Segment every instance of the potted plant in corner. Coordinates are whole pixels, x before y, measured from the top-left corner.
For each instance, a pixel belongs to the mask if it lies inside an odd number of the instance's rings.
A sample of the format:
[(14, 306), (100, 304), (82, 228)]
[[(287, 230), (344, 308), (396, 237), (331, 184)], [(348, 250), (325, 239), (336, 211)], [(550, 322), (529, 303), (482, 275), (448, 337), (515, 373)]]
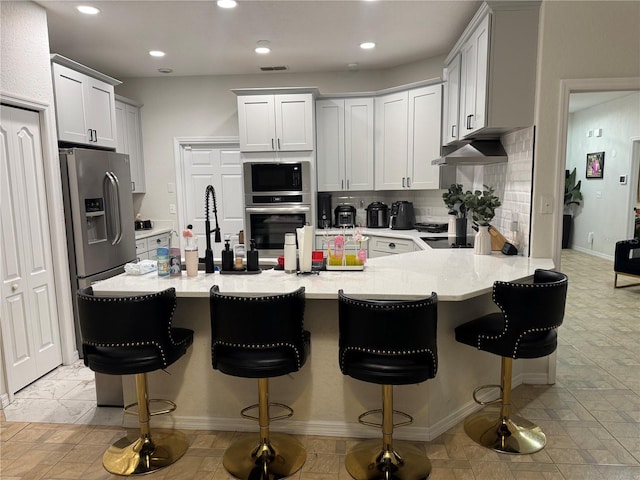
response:
[(450, 237), (455, 236), (457, 244), (466, 244), (467, 216), (467, 209), (464, 201), (465, 195), (462, 184), (451, 184), (447, 191), (443, 195), (443, 199), (445, 204), (449, 210), (448, 213), (449, 214), (448, 233)]
[(576, 182), (576, 167), (569, 174), (569, 170), (565, 170), (564, 206), (562, 238), (562, 248), (564, 249), (568, 248), (571, 234), (573, 219), (573, 213), (574, 205), (579, 205), (583, 198), (581, 191), (581, 180)]
[(473, 220), (478, 226), (478, 232), (476, 235), (474, 245), (474, 253), (479, 254), (491, 254), (491, 235), (489, 232), (489, 224), (494, 217), (496, 208), (501, 207), (501, 202), (498, 196), (494, 192), (494, 188), (483, 184), (484, 191), (477, 190), (473, 192), (466, 192), (464, 199), (466, 207), (470, 211)]

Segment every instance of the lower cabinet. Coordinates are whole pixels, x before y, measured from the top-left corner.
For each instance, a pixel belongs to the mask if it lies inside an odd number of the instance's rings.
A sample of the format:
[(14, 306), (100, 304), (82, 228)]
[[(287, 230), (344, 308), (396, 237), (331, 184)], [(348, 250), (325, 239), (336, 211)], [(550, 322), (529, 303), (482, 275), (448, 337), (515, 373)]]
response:
[(169, 247), (170, 239), (170, 232), (163, 233), (144, 238), (136, 239), (136, 255), (138, 260), (149, 259), (153, 260), (157, 258), (157, 247)]
[(369, 235), (368, 258), (375, 258), (388, 255), (398, 254), (412, 252), (418, 250), (416, 247), (414, 242), (410, 239), (397, 238), (391, 237), (381, 237)]

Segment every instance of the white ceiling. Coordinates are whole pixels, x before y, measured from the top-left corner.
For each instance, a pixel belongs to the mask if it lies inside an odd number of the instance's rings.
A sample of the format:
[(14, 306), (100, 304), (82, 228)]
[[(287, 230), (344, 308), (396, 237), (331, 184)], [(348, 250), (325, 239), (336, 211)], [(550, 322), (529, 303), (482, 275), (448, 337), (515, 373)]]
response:
[[(236, 9), (228, 10), (219, 8), (214, 1), (138, 1), (120, 0), (83, 2), (102, 9), (98, 16), (80, 15), (75, 8), (79, 1), (43, 1), (37, 2), (47, 10), (51, 53), (58, 53), (116, 78), (161, 76), (157, 68), (171, 68), (174, 76), (244, 74), (258, 74), (262, 66), (288, 66), (290, 73), (346, 71), (349, 63), (357, 63), (359, 70), (385, 69), (448, 53), (480, 5), (481, 1), (443, 0), (312, 1), (239, 0)], [(258, 40), (270, 40), (272, 50), (270, 54), (258, 55), (252, 50)], [(362, 41), (375, 41), (378, 47), (368, 51), (358, 48)], [(148, 50), (164, 50), (167, 55), (163, 58), (153, 58), (148, 55)]]

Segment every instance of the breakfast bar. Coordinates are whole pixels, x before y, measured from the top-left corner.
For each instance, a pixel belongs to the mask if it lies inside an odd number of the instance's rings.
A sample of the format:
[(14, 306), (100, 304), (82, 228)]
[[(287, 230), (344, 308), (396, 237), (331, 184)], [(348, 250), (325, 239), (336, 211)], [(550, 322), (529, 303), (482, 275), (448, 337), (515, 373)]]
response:
[[(453, 329), (460, 324), (497, 309), (490, 298), (494, 280), (517, 281), (529, 279), (537, 268), (553, 269), (553, 260), (501, 255), (474, 255), (471, 249), (427, 250), (369, 259), (363, 271), (322, 271), (318, 274), (295, 275), (268, 268), (259, 274), (241, 275), (199, 272), (198, 277), (158, 277), (155, 272), (138, 276), (124, 274), (96, 283), (93, 288), (97, 295), (133, 295), (175, 288), (178, 298), (173, 325), (194, 329), (194, 344), (185, 357), (164, 371), (152, 372), (149, 383), (151, 398), (166, 398), (176, 402), (178, 408), (173, 414), (154, 417), (154, 425), (228, 431), (253, 431), (256, 425), (239, 417), (239, 410), (255, 402), (255, 383), (249, 379), (229, 377), (211, 368), (209, 289), (217, 284), (221, 292), (248, 296), (286, 293), (304, 286), (306, 291), (305, 329), (311, 331), (311, 354), (303, 368), (296, 374), (272, 379), (274, 401), (290, 405), (295, 413), (291, 419), (273, 423), (272, 429), (297, 434), (362, 437), (377, 436), (377, 429), (362, 426), (357, 422), (358, 414), (379, 406), (379, 386), (364, 383), (342, 375), (338, 366), (338, 289), (350, 295), (374, 299), (413, 299), (438, 293), (438, 371), (435, 379), (416, 385), (398, 386), (396, 409), (409, 412), (414, 416), (414, 423), (397, 431), (397, 438), (426, 440), (434, 438), (461, 421), (465, 416), (478, 408), (471, 396), (474, 387), (497, 382), (501, 366), (494, 356), (456, 343)], [(514, 386), (523, 383), (554, 383), (555, 359), (553, 355), (547, 358), (514, 361)], [(135, 387), (132, 378), (123, 377), (125, 404), (134, 401)]]

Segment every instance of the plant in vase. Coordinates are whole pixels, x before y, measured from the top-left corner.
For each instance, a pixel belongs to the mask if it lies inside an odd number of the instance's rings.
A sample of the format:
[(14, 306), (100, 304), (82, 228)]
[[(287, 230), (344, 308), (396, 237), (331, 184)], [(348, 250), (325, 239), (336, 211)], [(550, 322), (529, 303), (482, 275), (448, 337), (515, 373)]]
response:
[(579, 205), (583, 198), (581, 191), (581, 179), (576, 184), (576, 167), (570, 173), (568, 169), (565, 172), (564, 205), (562, 240), (562, 248), (568, 248), (571, 234), (573, 219), (573, 213), (574, 205)]
[(445, 204), (449, 210), (448, 214), (450, 215), (448, 230), (449, 235), (458, 237), (455, 243), (466, 243), (466, 232), (467, 226), (466, 222), (467, 214), (467, 208), (464, 201), (465, 195), (462, 184), (451, 184), (447, 191), (443, 195), (443, 199)]
[(474, 250), (476, 254), (491, 254), (491, 235), (488, 230), (490, 222), (495, 216), (495, 209), (501, 206), (501, 202), (499, 198), (495, 193), (493, 188), (483, 184), (484, 189), (466, 193), (464, 199), (466, 207), (471, 213), (472, 219), (478, 226), (478, 232), (475, 239)]

